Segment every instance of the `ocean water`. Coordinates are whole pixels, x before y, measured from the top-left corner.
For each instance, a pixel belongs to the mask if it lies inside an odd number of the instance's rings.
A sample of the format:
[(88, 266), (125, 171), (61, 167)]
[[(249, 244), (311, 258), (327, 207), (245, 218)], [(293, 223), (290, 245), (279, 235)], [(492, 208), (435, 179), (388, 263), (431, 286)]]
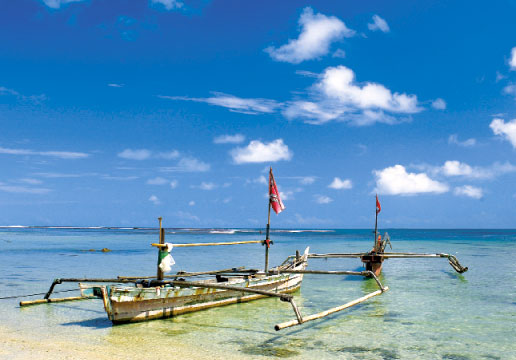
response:
[[(516, 230), (393, 230), (389, 230), (394, 252), (449, 253), (457, 256), (462, 265), (470, 267), (463, 275), (456, 273), (445, 259), (390, 259), (385, 261), (381, 280), (391, 290), (362, 304), (320, 320), (276, 332), (273, 325), (295, 317), (289, 304), (275, 299), (266, 299), (202, 311), (173, 318), (118, 326), (112, 326), (105, 313), (100, 299), (50, 304), (20, 308), (17, 302), (43, 296), (0, 300), (0, 324), (6, 331), (23, 335), (28, 340), (66, 341), (99, 349), (165, 349), (180, 355), (187, 348), (202, 349), (208, 358), (376, 359), (516, 359)], [(104, 277), (153, 275), (156, 271), (157, 250), (149, 245), (159, 239), (156, 229), (85, 229), (1, 228), (0, 237), (0, 297), (46, 292), (55, 277)], [(373, 245), (371, 230), (333, 230), (325, 232), (301, 231), (281, 231), (270, 234), (274, 242), (270, 254), (270, 265), (279, 264), (288, 256), (309, 246), (312, 253), (368, 251)], [(294, 295), (303, 315), (315, 313), (353, 300), (377, 289), (374, 280), (351, 276), (305, 275), (301, 290)], [(264, 248), (257, 244), (226, 247), (175, 248), (172, 253), (176, 263), (172, 270), (201, 271), (243, 266), (263, 269)], [(166, 241), (176, 243), (254, 240), (264, 238), (257, 230), (225, 230), (167, 229)], [(363, 270), (359, 259), (310, 259), (308, 270)], [(75, 284), (57, 285), (55, 291), (75, 289)], [(64, 292), (53, 295), (57, 297), (75, 296), (78, 292)], [(110, 248), (111, 252), (99, 252), (103, 248)]]

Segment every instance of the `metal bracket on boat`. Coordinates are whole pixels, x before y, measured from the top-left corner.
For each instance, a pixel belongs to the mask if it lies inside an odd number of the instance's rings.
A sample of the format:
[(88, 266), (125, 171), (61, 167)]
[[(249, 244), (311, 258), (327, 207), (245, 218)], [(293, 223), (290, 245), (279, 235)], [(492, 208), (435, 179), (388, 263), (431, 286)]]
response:
[(322, 274), (345, 275), (358, 275), (372, 277), (378, 285), (379, 289), (362, 297), (340, 306), (329, 309), (325, 311), (304, 317), (302, 316), (293, 299), (285, 300), (290, 302), (296, 315), (296, 319), (278, 324), (274, 327), (276, 331), (289, 327), (300, 325), (306, 322), (322, 318), (358, 304), (383, 293), (389, 289), (387, 286), (383, 286), (375, 274), (371, 271), (354, 272), (352, 271), (321, 271), (299, 270), (287, 270), (283, 271), (277, 271), (277, 273), (289, 273), (312, 274)]

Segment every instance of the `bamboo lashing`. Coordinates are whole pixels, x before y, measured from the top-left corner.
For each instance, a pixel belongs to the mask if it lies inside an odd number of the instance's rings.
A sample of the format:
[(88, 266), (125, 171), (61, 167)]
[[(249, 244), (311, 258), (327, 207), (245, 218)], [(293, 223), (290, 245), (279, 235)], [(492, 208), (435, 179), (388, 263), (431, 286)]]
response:
[[(212, 246), (231, 245), (248, 244), (252, 244), (263, 243), (263, 240), (255, 240), (253, 241), (246, 241), (228, 242), (206, 243), (197, 243), (177, 244), (173, 244), (173, 248), (180, 247), (187, 247), (208, 246)], [(158, 247), (166, 247), (166, 244), (163, 244), (151, 243), (151, 246)]]
[(330, 315), (356, 305), (369, 299), (373, 297), (381, 294), (389, 289), (387, 286), (382, 290), (378, 290), (369, 294), (340, 306), (332, 308), (322, 312), (314, 314), (304, 317), (302, 317), (302, 321), (299, 321), (299, 318), (294, 320), (289, 321), (278, 324), (274, 327), (276, 331), (289, 327), (302, 324), (311, 321)]

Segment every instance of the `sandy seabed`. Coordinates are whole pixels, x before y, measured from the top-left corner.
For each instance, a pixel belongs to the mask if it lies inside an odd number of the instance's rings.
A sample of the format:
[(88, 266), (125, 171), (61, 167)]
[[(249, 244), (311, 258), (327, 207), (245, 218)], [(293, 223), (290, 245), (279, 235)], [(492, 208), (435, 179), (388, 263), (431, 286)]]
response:
[(233, 356), (210, 349), (204, 349), (182, 344), (174, 344), (173, 349), (155, 344), (158, 346), (145, 346), (128, 348), (126, 344), (82, 344), (75, 341), (54, 338), (41, 329), (41, 338), (36, 338), (30, 335), (28, 336), (21, 331), (15, 331), (0, 327), (0, 359), (8, 359), (12, 360), (27, 359), (49, 360), (88, 359), (131, 359), (163, 358), (196, 360), (207, 359), (221, 359), (230, 360), (244, 359), (244, 356)]

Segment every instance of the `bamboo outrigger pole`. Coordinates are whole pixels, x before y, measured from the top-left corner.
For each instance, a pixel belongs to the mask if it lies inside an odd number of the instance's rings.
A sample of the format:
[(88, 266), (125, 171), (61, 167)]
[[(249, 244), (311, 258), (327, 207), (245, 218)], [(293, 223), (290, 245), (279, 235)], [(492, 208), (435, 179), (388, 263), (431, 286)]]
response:
[[(160, 245), (164, 245), (165, 241), (164, 237), (165, 237), (164, 229), (162, 227), (162, 217), (158, 217), (159, 223), (159, 243)], [(158, 257), (157, 276), (158, 281), (159, 280), (163, 280), (164, 278), (164, 274), (159, 265), (160, 265), (161, 257), (161, 247), (159, 248)]]

